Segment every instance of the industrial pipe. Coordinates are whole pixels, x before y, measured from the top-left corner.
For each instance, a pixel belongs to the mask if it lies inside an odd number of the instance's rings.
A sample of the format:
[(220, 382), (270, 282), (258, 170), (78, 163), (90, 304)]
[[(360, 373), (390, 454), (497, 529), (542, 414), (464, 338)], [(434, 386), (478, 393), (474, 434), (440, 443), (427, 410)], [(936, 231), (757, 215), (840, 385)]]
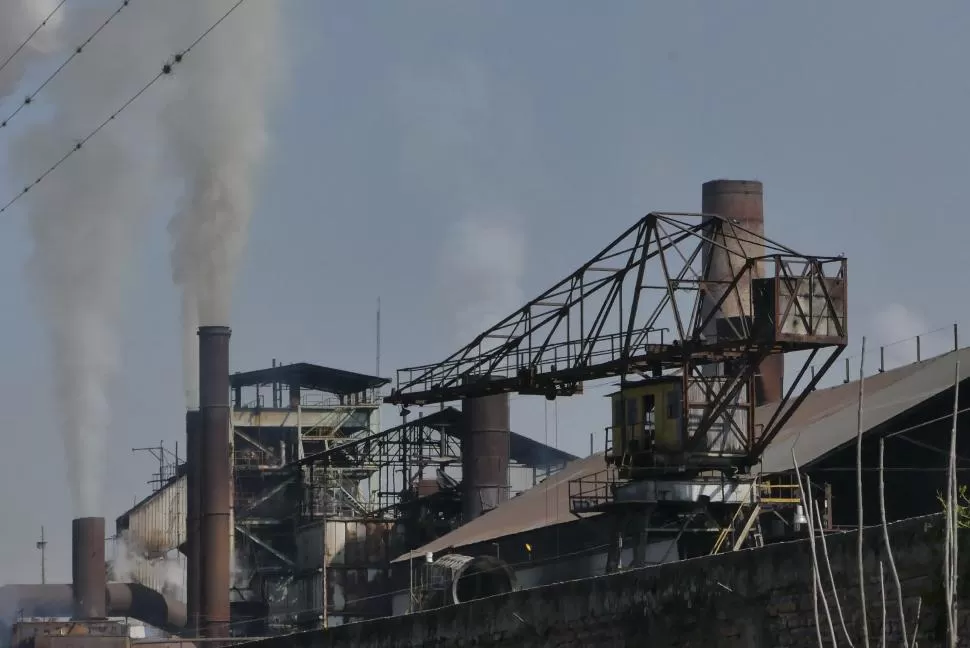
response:
[(106, 615), (105, 520), (100, 517), (85, 517), (72, 520), (72, 569), (73, 591), (73, 618), (79, 620), (104, 619)]
[(201, 579), (201, 526), (200, 521), (201, 501), (200, 477), (202, 462), (202, 444), (201, 415), (198, 409), (186, 412), (186, 444), (187, 448), (186, 495), (187, 502), (186, 529), (186, 553), (187, 561), (186, 580), (186, 609), (188, 617), (188, 627), (194, 630), (198, 629)]
[[(111, 583), (101, 592), (106, 604), (106, 617), (129, 617), (173, 634), (185, 634), (186, 616), (184, 606), (179, 602), (137, 583)], [(74, 590), (70, 584), (45, 584), (41, 585), (8, 585), (0, 587), (0, 610), (14, 613), (25, 618), (52, 617), (66, 617), (74, 613)], [(0, 618), (4, 623), (16, 620)]]
[(448, 554), (435, 561), (431, 566), (433, 587), (441, 592), (444, 596), (439, 602), (444, 605), (458, 604), (478, 599), (512, 592), (517, 587), (517, 580), (514, 572), (507, 563), (494, 556), (484, 556), (474, 557), (457, 554)]
[(133, 583), (112, 583), (107, 585), (107, 607), (111, 616), (135, 618), (147, 624), (173, 634), (183, 633), (187, 626), (187, 617), (185, 605), (141, 584)]
[(200, 407), (202, 444), (202, 468), (199, 480), (201, 495), (201, 573), (199, 614), (201, 635), (213, 637), (229, 637), (230, 609), (230, 525), (231, 503), (229, 342), (231, 330), (224, 326), (201, 326), (199, 330)]
[(464, 524), (507, 501), (509, 492), (508, 475), (510, 432), (509, 394), (498, 394), (466, 399), (462, 404), (464, 427), (461, 436), (462, 474), (462, 520)]

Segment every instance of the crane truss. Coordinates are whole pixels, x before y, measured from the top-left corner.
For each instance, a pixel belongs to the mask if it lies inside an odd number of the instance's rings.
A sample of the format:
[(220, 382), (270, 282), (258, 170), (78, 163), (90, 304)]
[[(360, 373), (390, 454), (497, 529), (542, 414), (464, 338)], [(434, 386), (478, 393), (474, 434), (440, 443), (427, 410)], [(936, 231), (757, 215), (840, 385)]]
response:
[(688, 447), (698, 447), (714, 424), (747, 401), (759, 364), (771, 354), (805, 351), (805, 358), (769, 421), (755, 425), (752, 415), (734, 433), (742, 440), (749, 459), (757, 458), (846, 346), (846, 258), (807, 256), (716, 215), (654, 212), (646, 215), (574, 272), (439, 363), (401, 369), (397, 373), (397, 386), (385, 401), (406, 407), (509, 392), (542, 395), (551, 399), (581, 393), (584, 382), (613, 377), (679, 375), (705, 393), (700, 421), (692, 427)]

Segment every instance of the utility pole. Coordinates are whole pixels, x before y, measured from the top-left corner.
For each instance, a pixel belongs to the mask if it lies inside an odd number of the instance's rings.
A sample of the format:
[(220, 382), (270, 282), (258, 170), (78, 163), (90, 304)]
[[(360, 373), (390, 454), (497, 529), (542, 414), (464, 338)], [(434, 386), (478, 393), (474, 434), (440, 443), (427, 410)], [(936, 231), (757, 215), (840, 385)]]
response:
[(41, 553), (41, 584), (46, 584), (46, 549), (47, 541), (45, 540), (44, 527), (43, 525), (41, 528), (40, 540), (36, 544), (37, 549), (39, 549)]

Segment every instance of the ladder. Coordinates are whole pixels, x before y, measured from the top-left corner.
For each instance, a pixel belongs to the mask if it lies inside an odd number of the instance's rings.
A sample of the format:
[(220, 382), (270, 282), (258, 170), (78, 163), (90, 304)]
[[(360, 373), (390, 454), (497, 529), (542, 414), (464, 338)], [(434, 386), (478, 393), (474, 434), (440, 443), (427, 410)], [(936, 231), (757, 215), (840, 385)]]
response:
[[(722, 552), (731, 533), (735, 533), (735, 540), (731, 548), (732, 552), (742, 548), (750, 536), (755, 546), (760, 547), (764, 545), (760, 522), (762, 503), (758, 501), (753, 503), (745, 502), (739, 504), (729, 523), (721, 529), (710, 555), (715, 555)], [(749, 497), (756, 492), (752, 483), (749, 487)], [(744, 512), (749, 509), (748, 515), (744, 518)]]

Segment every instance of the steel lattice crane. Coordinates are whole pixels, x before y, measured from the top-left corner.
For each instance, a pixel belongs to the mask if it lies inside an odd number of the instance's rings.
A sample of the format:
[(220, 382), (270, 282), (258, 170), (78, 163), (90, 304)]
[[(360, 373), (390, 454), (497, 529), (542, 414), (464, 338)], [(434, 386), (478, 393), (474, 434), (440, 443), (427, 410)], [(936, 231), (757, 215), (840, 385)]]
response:
[[(613, 415), (612, 443), (606, 461), (620, 467), (627, 479), (661, 478), (672, 473), (688, 477), (715, 469), (729, 475), (747, 472), (846, 347), (846, 258), (803, 255), (731, 220), (712, 214), (654, 212), (643, 217), (577, 270), (441, 362), (397, 371), (397, 386), (385, 401), (407, 407), (513, 392), (553, 398), (581, 393), (585, 382), (608, 378), (620, 378), (623, 389), (635, 384), (642, 393), (640, 409), (621, 407)], [(772, 355), (805, 352), (792, 380), (768, 420), (755, 423), (754, 412), (759, 366)]]

